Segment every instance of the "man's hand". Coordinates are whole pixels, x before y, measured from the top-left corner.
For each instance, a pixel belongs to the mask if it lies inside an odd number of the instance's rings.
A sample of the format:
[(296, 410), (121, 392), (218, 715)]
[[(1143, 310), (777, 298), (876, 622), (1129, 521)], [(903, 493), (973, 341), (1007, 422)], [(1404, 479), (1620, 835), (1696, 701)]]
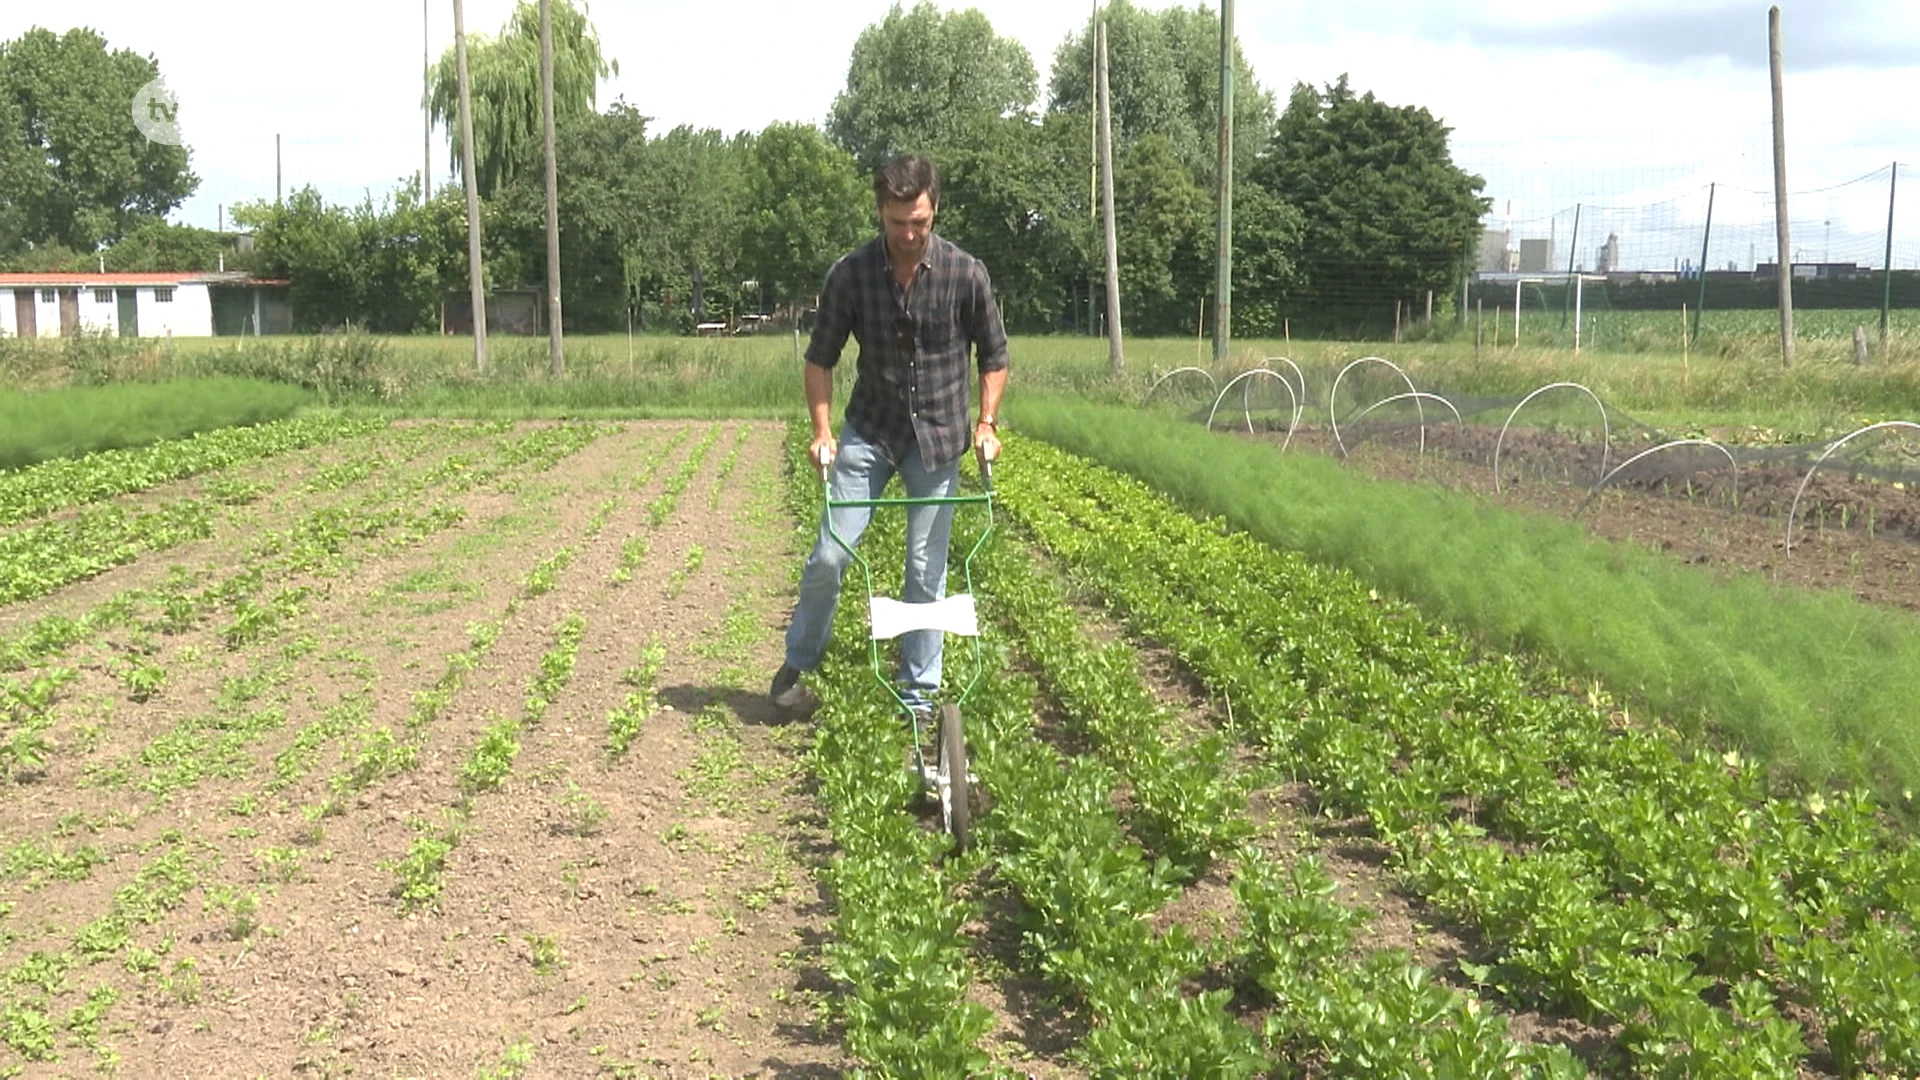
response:
[(993, 425), (983, 422), (977, 424), (974, 430), (973, 443), (975, 452), (982, 463), (990, 463), (996, 460), (1000, 451), (1000, 443)]
[(809, 448), (809, 460), (820, 470), (823, 477), (837, 453), (837, 442), (830, 432), (822, 434), (816, 434)]

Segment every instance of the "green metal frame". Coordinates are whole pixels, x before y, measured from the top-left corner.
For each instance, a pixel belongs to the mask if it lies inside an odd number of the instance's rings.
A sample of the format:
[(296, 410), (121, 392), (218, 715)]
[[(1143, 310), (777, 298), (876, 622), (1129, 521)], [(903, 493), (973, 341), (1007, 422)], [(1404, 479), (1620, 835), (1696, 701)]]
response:
[[(828, 535), (858, 564), (869, 599), (875, 594), (871, 569), (867, 560), (834, 529), (832, 511), (837, 508), (907, 508), (919, 506), (949, 506), (978, 505), (985, 508), (987, 518), (986, 527), (962, 560), (966, 593), (973, 594), (972, 563), (994, 530), (991, 466), (982, 471), (982, 494), (938, 497), (835, 500), (831, 493), (831, 467), (824, 465), (821, 469), (826, 511), (823, 518)], [(890, 677), (883, 672), (879, 640), (869, 635), (872, 670), (876, 679), (889, 693), (900, 708), (915, 724), (916, 755), (921, 741), (918, 719)], [(972, 637), (972, 673), (955, 704), (964, 704), (978, 682), (983, 668), (979, 637)]]

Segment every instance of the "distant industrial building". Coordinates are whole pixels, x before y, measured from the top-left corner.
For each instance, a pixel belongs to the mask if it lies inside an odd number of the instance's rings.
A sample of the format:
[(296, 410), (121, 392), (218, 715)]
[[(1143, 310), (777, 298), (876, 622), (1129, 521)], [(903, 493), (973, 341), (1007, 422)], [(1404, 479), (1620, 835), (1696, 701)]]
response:
[(1483, 228), (1477, 271), (1483, 274), (1506, 274), (1515, 272), (1518, 268), (1518, 256), (1513, 247), (1511, 230)]
[(1599, 249), (1596, 262), (1597, 271), (1602, 274), (1610, 274), (1620, 269), (1620, 243), (1617, 234), (1609, 233), (1607, 240)]
[(1542, 274), (1554, 272), (1554, 239), (1546, 239), (1522, 239), (1519, 244), (1518, 272), (1525, 274)]
[[(1815, 263), (1793, 262), (1792, 275), (1797, 280), (1842, 280), (1880, 273), (1872, 268), (1851, 263)], [(1778, 262), (1762, 262), (1757, 264), (1753, 272), (1754, 279), (1772, 280), (1778, 277)]]

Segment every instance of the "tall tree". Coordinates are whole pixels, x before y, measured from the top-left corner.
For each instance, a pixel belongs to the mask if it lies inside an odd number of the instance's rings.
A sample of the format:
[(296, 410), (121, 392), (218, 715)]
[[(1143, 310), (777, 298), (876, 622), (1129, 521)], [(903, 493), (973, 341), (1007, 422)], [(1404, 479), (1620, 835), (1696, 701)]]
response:
[(1301, 285), (1287, 305), (1297, 323), (1306, 315), (1337, 320), (1321, 327), (1352, 333), (1391, 322), (1394, 300), (1419, 301), (1429, 289), (1443, 300), (1452, 296), (1469, 267), (1489, 200), (1480, 195), (1485, 180), (1453, 165), (1448, 145), (1449, 129), (1423, 107), (1389, 105), (1369, 93), (1356, 97), (1345, 76), (1322, 90), (1298, 84), (1251, 179), (1303, 214)]
[[(567, 181), (559, 190), (562, 275), (567, 284), (566, 320), (569, 328), (588, 334), (624, 328), (630, 287), (638, 282), (633, 271), (649, 263), (638, 249), (660, 211), (646, 178), (648, 159), (647, 118), (622, 99), (600, 113), (559, 123), (556, 140), (557, 167)], [(489, 234), (512, 252), (501, 265), (514, 267), (524, 281), (543, 277), (546, 264), (544, 186), (539, 176), (524, 174), (500, 191), (490, 205), (497, 211), (497, 224)], [(662, 262), (668, 261), (663, 247), (656, 251)]]
[(649, 144), (644, 178), (646, 204), (657, 208), (658, 217), (642, 241), (669, 253), (677, 295), (684, 296), (694, 318), (705, 320), (721, 312), (708, 310), (711, 300), (717, 310), (736, 293), (739, 281), (736, 275), (743, 218), (746, 206), (744, 161), (752, 136), (725, 137), (717, 130), (680, 125)]
[(1196, 184), (1166, 136), (1155, 134), (1141, 138), (1117, 158), (1115, 169), (1115, 203), (1124, 210), (1119, 214), (1117, 239), (1120, 258), (1122, 293), (1127, 324), (1135, 333), (1150, 335), (1182, 335), (1195, 325), (1201, 300), (1212, 292), (1213, 206), (1209, 193)]
[(774, 123), (753, 137), (745, 162), (745, 216), (740, 265), (743, 272), (752, 273), (777, 301), (803, 301), (817, 293), (831, 264), (873, 231), (871, 187), (857, 171), (853, 158), (812, 125)]
[[(1220, 25), (1217, 13), (1206, 8), (1145, 10), (1125, 0), (1110, 0), (1103, 13), (1108, 27), (1109, 79), (1116, 147), (1123, 147), (1149, 134), (1166, 136), (1180, 161), (1203, 187), (1212, 187), (1217, 170)], [(1271, 92), (1261, 88), (1235, 42), (1235, 179), (1243, 177), (1274, 130), (1275, 102)], [(1090, 27), (1071, 35), (1056, 51), (1051, 75), (1049, 112), (1077, 115), (1085, 132), (1092, 116), (1092, 36)]]
[[(0, 262), (27, 248), (29, 207), (23, 196), (35, 186), (36, 162), (27, 145), (25, 115), (18, 101), (9, 93), (0, 92)], [(0, 56), (4, 56), (4, 46), (0, 46)]]
[(1061, 115), (1037, 124), (1018, 116), (980, 124), (959, 147), (946, 153), (943, 165), (943, 197), (935, 228), (987, 264), (1008, 327), (1021, 331), (1051, 331), (1070, 324), (1093, 267), (1096, 244), (1087, 183), (1090, 150), (1082, 127)]
[[(468, 59), (472, 98), (476, 181), (484, 198), (522, 174), (541, 174), (543, 154), (539, 4), (522, 0), (499, 37), (469, 36)], [(618, 63), (603, 56), (600, 38), (584, 12), (566, 0), (556, 0), (551, 9), (556, 120), (561, 122), (594, 114), (599, 80), (618, 73)], [(458, 97), (456, 59), (450, 47), (436, 64), (431, 77), (428, 106), (434, 120), (449, 132), (450, 162), (458, 163), (461, 152), (457, 123)]]
[[(383, 333), (412, 333), (437, 329), (440, 302), (465, 284), (467, 260), (464, 199), (458, 190), (444, 187), (437, 197), (422, 203), (417, 183), (404, 183), (378, 205), (370, 197), (355, 208), (327, 204), (314, 188), (302, 187), (279, 205), (267, 201), (237, 204), (232, 210), (234, 224), (254, 230), (256, 266), (262, 273), (288, 278), (297, 329), (310, 331), (349, 323)], [(498, 267), (490, 260), (485, 263), (490, 276)]]
[(1038, 81), (1031, 57), (1017, 40), (998, 36), (985, 15), (975, 9), (943, 14), (930, 0), (920, 0), (908, 11), (895, 4), (885, 19), (864, 29), (853, 48), (845, 88), (832, 104), (827, 127), (834, 139), (851, 153), (862, 170), (870, 174), (884, 161), (901, 153), (918, 152), (935, 154), (955, 145), (974, 124), (1032, 110)]
[[(747, 215), (746, 172), (754, 141), (752, 136), (724, 137), (719, 131), (682, 126), (652, 139), (647, 134), (648, 118), (622, 99), (601, 112), (560, 123), (556, 148), (564, 184), (559, 188), (562, 272), (568, 283), (568, 322), (585, 333), (623, 328), (628, 297), (635, 292), (649, 302), (670, 296), (682, 322), (703, 316), (711, 293), (717, 316), (738, 299), (739, 274), (754, 273), (743, 259)], [(520, 175), (488, 201), (489, 272), (497, 281), (535, 281), (545, 270), (543, 185), (537, 171)]]
[(61, 35), (37, 26), (18, 39), (0, 44), (0, 256), (26, 245), (57, 243), (84, 253), (120, 237), (142, 221), (162, 218), (195, 191), (199, 181), (189, 167), (190, 155), (186, 147), (150, 141), (135, 128), (130, 109), (138, 90), (161, 76), (157, 60), (124, 49), (109, 51), (104, 37), (89, 28), (75, 28)]
[(1301, 212), (1261, 186), (1249, 183), (1236, 187), (1234, 217), (1234, 280), (1231, 315), (1235, 337), (1280, 337), (1289, 314), (1284, 301), (1299, 290), (1303, 224)]

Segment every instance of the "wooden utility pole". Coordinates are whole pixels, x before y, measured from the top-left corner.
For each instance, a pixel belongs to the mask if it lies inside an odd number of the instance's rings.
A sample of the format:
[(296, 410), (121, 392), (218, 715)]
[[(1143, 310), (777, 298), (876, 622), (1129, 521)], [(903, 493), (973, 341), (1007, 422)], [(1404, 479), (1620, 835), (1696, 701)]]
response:
[(1215, 325), (1213, 340), (1213, 358), (1216, 363), (1225, 361), (1229, 348), (1232, 281), (1232, 197), (1234, 69), (1233, 65), (1234, 15), (1233, 0), (1221, 0), (1221, 37), (1219, 115), (1219, 153), (1217, 197), (1217, 216), (1218, 220)]
[(1107, 322), (1111, 371), (1118, 375), (1124, 368), (1113, 181), (1110, 102), (1105, 21), (1102, 17), (1096, 24), (1098, 134), (1104, 225), (1106, 276)]
[(463, 0), (453, 0), (456, 41), (456, 69), (458, 92), (458, 116), (462, 154), (462, 167), (466, 206), (469, 255), (470, 298), (476, 370), (484, 374), (487, 370), (486, 306), (483, 281), (480, 208), (475, 167), (467, 49), (464, 28)]
[(1786, 180), (1784, 116), (1782, 33), (1780, 23), (1780, 8), (1776, 5), (1769, 10), (1769, 32), (1772, 103), (1774, 168), (1778, 256), (1778, 297), (1783, 368), (1792, 366), (1794, 347), (1792, 296), (1792, 272)]
[(549, 330), (549, 375), (558, 378), (564, 371), (560, 258), (560, 239), (557, 208), (557, 173), (555, 137), (553, 52), (551, 22), (551, 0), (540, 0), (540, 39), (545, 168), (547, 279), (547, 310)]
[(423, 0), (423, 166), (421, 192), (423, 203), (431, 197), (432, 184), (431, 157), (431, 132), (432, 124), (431, 101), (431, 66), (429, 9), (431, 0)]
[[(1090, 109), (1089, 213), (1091, 222), (1098, 224), (1101, 204), (1099, 193), (1100, 153), (1098, 94), (1098, 29), (1101, 12), (1100, 0), (1094, 0), (1090, 15), (1089, 34), (1090, 85), (1095, 90)], [(1088, 312), (1087, 332), (1090, 336), (1097, 333), (1098, 322), (1095, 315), (1096, 302), (1093, 283), (1089, 275), (1087, 294)]]
[(1097, 98), (1098, 94), (1098, 28), (1101, 16), (1100, 0), (1095, 0), (1090, 17), (1090, 78), (1095, 88), (1094, 108), (1090, 110), (1090, 149), (1089, 198), (1090, 218), (1097, 218), (1099, 211), (1098, 177), (1100, 164), (1099, 151), (1100, 140)]

